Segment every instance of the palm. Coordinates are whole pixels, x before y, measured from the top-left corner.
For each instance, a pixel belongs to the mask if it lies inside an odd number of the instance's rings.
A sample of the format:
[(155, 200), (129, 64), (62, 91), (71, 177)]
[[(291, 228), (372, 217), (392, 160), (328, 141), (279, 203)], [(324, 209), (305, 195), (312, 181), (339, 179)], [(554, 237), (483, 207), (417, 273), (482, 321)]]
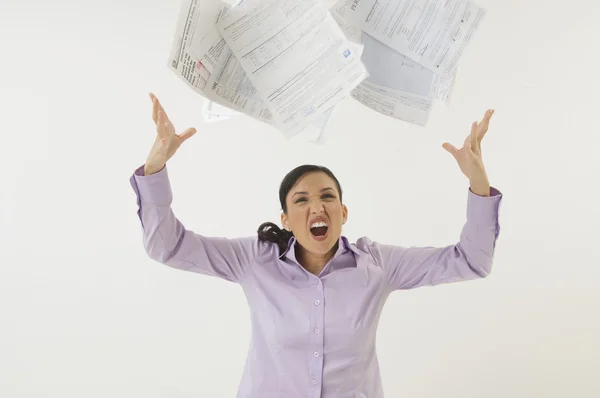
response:
[(196, 133), (196, 129), (190, 127), (181, 134), (177, 134), (171, 121), (170, 121), (158, 99), (154, 94), (150, 94), (153, 105), (152, 117), (157, 127), (157, 135), (149, 156), (147, 163), (163, 164), (173, 156), (182, 143)]
[(461, 171), (469, 178), (470, 178), (470, 174), (469, 155), (466, 147), (464, 145), (462, 148), (458, 150), (455, 154), (455, 158), (458, 164)]
[(494, 111), (490, 109), (485, 114), (481, 122), (473, 122), (471, 129), (471, 133), (466, 137), (462, 148), (458, 149), (451, 144), (447, 142), (443, 144), (444, 149), (451, 153), (457, 162), (460, 169), (467, 178), (471, 178), (472, 171), (476, 168), (483, 168), (483, 163), (481, 151), (481, 142), (487, 132), (489, 126), (489, 122)]

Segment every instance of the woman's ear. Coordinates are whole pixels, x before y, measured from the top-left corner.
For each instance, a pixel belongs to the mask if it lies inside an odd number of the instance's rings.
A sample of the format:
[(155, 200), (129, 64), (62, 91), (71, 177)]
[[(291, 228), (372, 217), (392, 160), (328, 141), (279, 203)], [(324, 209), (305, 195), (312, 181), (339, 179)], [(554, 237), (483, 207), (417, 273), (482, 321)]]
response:
[(287, 222), (287, 217), (285, 213), (283, 211), (281, 214), (281, 221), (282, 225), (285, 229), (289, 231), (290, 230), (288, 225)]
[(346, 223), (348, 215), (348, 209), (346, 205), (343, 205), (343, 217), (342, 224), (344, 225)]

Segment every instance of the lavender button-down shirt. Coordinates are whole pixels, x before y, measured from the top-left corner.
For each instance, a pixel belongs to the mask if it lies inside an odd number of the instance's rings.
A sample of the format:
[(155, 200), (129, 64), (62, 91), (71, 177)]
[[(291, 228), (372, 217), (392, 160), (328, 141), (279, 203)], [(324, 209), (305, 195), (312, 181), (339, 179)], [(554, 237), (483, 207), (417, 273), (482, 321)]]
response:
[(240, 284), (247, 298), (251, 314), (251, 343), (237, 398), (384, 398), (376, 350), (376, 333), (383, 306), (390, 293), (396, 290), (482, 278), (490, 274), (496, 241), (499, 233), (498, 212), (502, 194), (492, 187), (491, 197), (482, 197), (468, 191), (467, 217), (458, 244), (445, 247), (405, 247), (381, 244), (364, 237), (352, 244), (342, 236), (336, 254), (317, 277), (299, 265), (294, 252), (295, 240), (291, 240), (286, 253), (280, 253), (277, 245), (252, 237), (231, 239), (202, 236), (186, 229), (170, 208), (173, 198), (166, 167), (154, 175), (143, 176), (143, 166), (133, 172), (130, 181), (138, 199), (139, 215), (143, 232), (143, 245), (150, 258), (173, 268), (213, 276)]

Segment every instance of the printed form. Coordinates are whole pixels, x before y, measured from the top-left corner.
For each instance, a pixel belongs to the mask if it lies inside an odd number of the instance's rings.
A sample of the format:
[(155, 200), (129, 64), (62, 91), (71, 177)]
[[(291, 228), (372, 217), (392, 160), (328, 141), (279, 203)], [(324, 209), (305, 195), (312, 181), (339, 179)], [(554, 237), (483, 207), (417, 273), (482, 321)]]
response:
[(472, 38), (485, 14), (485, 10), (469, 0), (348, 0), (347, 21), (369, 35), (438, 74), (451, 75), (454, 71), (461, 55)]
[[(221, 0), (183, 0), (171, 51), (169, 68), (193, 89), (207, 99), (209, 103), (220, 104), (219, 108), (209, 104), (205, 109), (218, 109), (229, 108), (268, 123), (272, 123), (272, 116), (267, 106), (261, 98), (241, 67), (231, 52), (227, 44), (216, 27), (216, 23), (226, 14), (230, 6)], [(213, 111), (206, 120), (222, 120), (225, 118), (217, 118)], [(234, 117), (229, 114), (229, 118)]]
[(349, 41), (358, 45), (360, 45), (360, 49), (362, 52), (362, 32), (357, 26), (350, 24), (347, 20), (346, 14), (348, 11), (348, 4), (347, 0), (342, 0), (335, 4), (329, 9), (332, 16), (338, 25), (345, 34)]
[(206, 100), (203, 104), (203, 118), (205, 123), (209, 123), (233, 119), (239, 116), (241, 114), (229, 108), (221, 105), (210, 100)]
[(213, 101), (270, 124), (274, 124), (271, 111), (258, 92), (256, 88), (231, 51), (228, 46), (226, 46), (217, 63), (217, 67), (208, 80), (206, 94), (207, 98)]
[(366, 70), (341, 30), (327, 9), (317, 0), (247, 0), (229, 10), (220, 20), (217, 26), (233, 54), (232, 58), (237, 60), (272, 112), (277, 127), (289, 133), (296, 133), (345, 98), (366, 76)]
[(231, 6), (221, 0), (201, 0), (200, 5), (201, 9), (199, 13), (201, 15), (196, 19), (193, 37), (190, 46), (190, 51), (203, 66), (212, 74), (217, 65), (219, 59), (226, 46), (225, 42), (216, 28), (216, 24)]
[(352, 93), (352, 97), (372, 109), (388, 116), (419, 125), (425, 125), (434, 99), (446, 100), (453, 77), (441, 77), (433, 72), (368, 35), (364, 33), (363, 38), (364, 49), (362, 55), (362, 61), (368, 71), (369, 77), (360, 84)]
[(210, 75), (210, 71), (197, 58), (192, 48), (196, 34), (196, 29), (198, 29), (198, 20), (205, 11), (200, 9), (200, 4), (205, 2), (205, 0), (184, 0), (181, 5), (180, 11), (177, 22), (176, 29), (173, 39), (168, 64), (168, 68), (172, 71), (190, 87), (196, 92), (203, 95), (208, 79)]

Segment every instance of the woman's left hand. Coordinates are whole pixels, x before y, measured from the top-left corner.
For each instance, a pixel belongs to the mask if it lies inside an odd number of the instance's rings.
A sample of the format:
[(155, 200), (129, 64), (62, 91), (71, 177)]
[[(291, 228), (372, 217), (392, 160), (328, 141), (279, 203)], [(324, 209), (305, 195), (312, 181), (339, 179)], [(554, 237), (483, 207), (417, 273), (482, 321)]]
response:
[(489, 109), (485, 114), (481, 122), (473, 122), (470, 135), (466, 137), (462, 148), (458, 149), (450, 143), (444, 143), (443, 148), (447, 150), (456, 160), (462, 172), (469, 180), (471, 184), (471, 190), (475, 193), (484, 196), (489, 196), (489, 192), (490, 186), (483, 162), (481, 151), (481, 142), (488, 130), (490, 120), (494, 112), (494, 109)]

